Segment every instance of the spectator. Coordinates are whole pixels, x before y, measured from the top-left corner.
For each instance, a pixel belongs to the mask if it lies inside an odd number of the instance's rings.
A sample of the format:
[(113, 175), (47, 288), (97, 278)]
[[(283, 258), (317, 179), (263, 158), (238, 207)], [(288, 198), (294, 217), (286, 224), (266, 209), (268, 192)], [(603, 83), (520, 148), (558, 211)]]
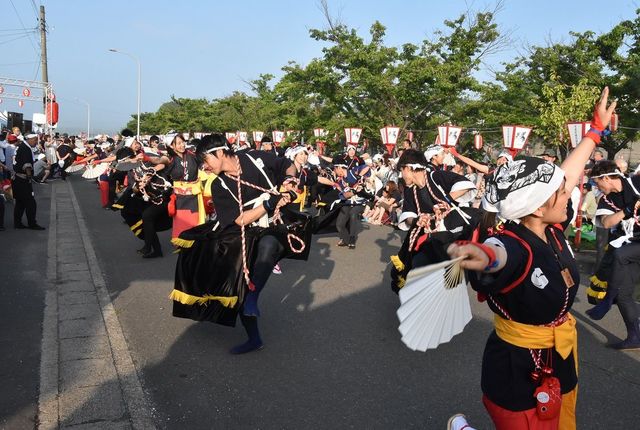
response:
[(36, 157), (36, 161), (34, 164), (34, 181), (41, 183), (46, 183), (47, 178), (50, 176), (51, 166), (46, 158), (45, 154), (38, 154)]
[(385, 187), (384, 187), (377, 193), (373, 207), (367, 210), (363, 215), (371, 225), (381, 225), (389, 222), (393, 223), (393, 214), (395, 213), (395, 209), (399, 207), (399, 203), (402, 197), (395, 182), (393, 181), (388, 181)]

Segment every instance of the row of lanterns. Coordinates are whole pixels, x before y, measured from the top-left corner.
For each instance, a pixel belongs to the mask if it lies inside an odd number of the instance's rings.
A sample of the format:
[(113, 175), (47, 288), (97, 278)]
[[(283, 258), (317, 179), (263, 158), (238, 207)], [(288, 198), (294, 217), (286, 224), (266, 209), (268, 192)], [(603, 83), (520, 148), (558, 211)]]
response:
[[(503, 146), (514, 156), (525, 147), (533, 128), (519, 125), (502, 125)], [(455, 147), (462, 134), (462, 127), (451, 125), (438, 126), (438, 133), (434, 143), (446, 147)], [(380, 129), (381, 140), (390, 155), (397, 144), (400, 134), (400, 128), (395, 126), (388, 126)], [(572, 147), (575, 147), (590, 128), (590, 122), (572, 122), (567, 125)], [(277, 145), (281, 144), (289, 137), (296, 139), (301, 135), (301, 131), (289, 130), (283, 131), (275, 129), (272, 133), (273, 142)], [(357, 145), (361, 138), (363, 128), (344, 128), (347, 144)], [(247, 142), (248, 133), (244, 131), (227, 132), (226, 137), (229, 142), (243, 144)], [(323, 152), (328, 131), (317, 127), (314, 131), (319, 152)], [(483, 146), (483, 137), (479, 132), (473, 131), (473, 145), (476, 150), (481, 150)], [(264, 132), (254, 131), (251, 136), (258, 147), (264, 136)], [(618, 115), (614, 112), (609, 128), (612, 133), (618, 129)], [(413, 132), (408, 132), (407, 139), (412, 140)]]

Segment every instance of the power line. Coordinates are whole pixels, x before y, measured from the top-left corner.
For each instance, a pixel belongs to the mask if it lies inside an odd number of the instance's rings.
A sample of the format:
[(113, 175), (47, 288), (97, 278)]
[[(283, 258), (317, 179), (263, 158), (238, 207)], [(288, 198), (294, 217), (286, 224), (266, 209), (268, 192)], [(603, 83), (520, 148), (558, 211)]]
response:
[[(13, 4), (13, 0), (9, 0), (13, 8), (24, 31), (28, 31), (27, 30), (14, 3)], [(30, 44), (31, 44), (36, 54), (39, 55), (39, 54), (38, 50), (33, 42), (33, 41), (30, 36), (29, 38)]]
[(28, 62), (7, 63), (0, 63), (0, 67), (4, 67), (21, 65), (32, 64), (36, 63), (38, 61), (30, 61)]
[[(23, 35), (12, 39), (7, 40), (0, 42), (0, 45), (8, 43), (28, 37), (28, 35)], [(31, 40), (30, 38), (29, 40)]]

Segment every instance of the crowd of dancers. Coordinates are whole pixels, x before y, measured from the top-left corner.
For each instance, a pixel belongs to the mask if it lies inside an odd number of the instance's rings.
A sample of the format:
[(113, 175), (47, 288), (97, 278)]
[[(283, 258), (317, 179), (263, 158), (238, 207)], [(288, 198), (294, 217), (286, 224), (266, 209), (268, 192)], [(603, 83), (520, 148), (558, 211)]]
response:
[[(108, 140), (88, 142), (69, 166), (83, 165), (98, 180), (103, 207), (119, 211), (134, 235), (145, 242), (139, 252), (144, 259), (164, 256), (157, 232), (172, 228), (172, 243), (179, 251), (172, 298), (174, 316), (234, 326), (239, 318), (247, 334), (247, 341), (230, 350), (235, 355), (263, 349), (259, 326), (259, 297), (282, 258), (307, 260), (314, 233), (337, 231), (336, 245), (355, 250), (363, 223), (386, 224), (407, 232), (403, 244), (391, 261), (391, 290), (401, 291), (412, 269), (459, 257), (473, 289), (495, 314), (495, 329), (488, 339), (483, 360), (482, 378), (483, 402), (498, 429), (575, 428), (575, 404), (578, 375), (575, 321), (569, 312), (578, 291), (580, 275), (565, 233), (573, 212), (570, 198), (610, 121), (615, 103), (608, 104), (607, 88), (595, 109), (589, 132), (559, 167), (549, 157), (513, 157), (509, 152), (500, 153), (494, 165), (484, 165), (454, 150), (435, 145), (420, 152), (408, 140), (396, 148), (397, 156), (360, 154), (353, 144), (334, 157), (322, 155), (309, 145), (297, 144), (282, 149), (265, 137), (258, 150), (228, 142), (223, 134), (212, 134), (189, 141), (178, 133), (163, 142), (153, 135), (146, 143), (131, 137), (118, 144)], [(640, 317), (633, 293), (640, 276), (639, 208), (640, 176), (626, 176), (613, 161), (598, 161), (586, 171), (602, 194), (595, 215), (595, 224), (610, 231), (610, 244), (592, 279), (589, 298), (595, 305), (587, 314), (599, 320), (617, 303), (627, 329), (627, 338), (611, 347), (621, 350), (640, 349)]]

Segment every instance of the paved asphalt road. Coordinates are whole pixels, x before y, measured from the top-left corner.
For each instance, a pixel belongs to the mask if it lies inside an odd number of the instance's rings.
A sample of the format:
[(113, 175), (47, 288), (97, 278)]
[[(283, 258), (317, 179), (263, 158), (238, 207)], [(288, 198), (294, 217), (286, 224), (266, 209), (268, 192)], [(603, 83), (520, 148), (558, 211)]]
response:
[[(388, 227), (373, 227), (362, 232), (356, 251), (335, 247), (335, 236), (320, 236), (314, 241), (309, 262), (286, 260), (282, 263), (283, 275), (273, 275), (261, 297), (261, 327), (266, 346), (262, 351), (241, 356), (230, 356), (227, 349), (244, 340), (244, 331), (239, 324), (235, 329), (171, 317), (171, 303), (167, 297), (172, 288), (176, 256), (168, 253), (169, 245), (165, 246), (165, 258), (144, 261), (134, 251), (141, 246), (116, 213), (100, 209), (96, 185), (72, 177), (75, 192), (88, 225), (94, 247), (122, 328), (159, 428), (177, 429), (224, 428), (405, 428), (444, 429), (449, 415), (463, 411), (477, 429), (492, 428), (480, 400), (480, 365), (485, 340), (493, 325), (487, 306), (472, 300), (474, 318), (461, 335), (434, 351), (416, 354), (401, 344), (395, 312), (399, 301), (389, 288), (387, 258), (396, 251), (402, 238)], [(638, 428), (636, 401), (640, 398), (640, 353), (621, 353), (605, 348), (603, 344), (625, 334), (617, 309), (596, 325), (583, 316), (588, 306), (583, 290), (573, 310), (579, 322), (580, 362), (579, 429)], [(2, 261), (3, 281), (1, 310), (5, 328), (0, 346), (8, 364), (3, 370), (3, 380), (24, 388), (15, 395), (21, 399), (7, 403), (12, 396), (6, 385), (0, 390), (1, 424), (21, 419), (27, 423), (37, 398), (38, 334), (43, 293), (38, 288), (34, 266), (42, 250), (12, 243), (21, 273), (12, 270)], [(586, 274), (592, 269), (592, 254), (577, 254)], [(168, 231), (162, 234), (161, 241), (168, 245)], [(19, 237), (13, 230), (9, 236), (14, 242)], [(45, 193), (40, 207), (48, 206)]]

